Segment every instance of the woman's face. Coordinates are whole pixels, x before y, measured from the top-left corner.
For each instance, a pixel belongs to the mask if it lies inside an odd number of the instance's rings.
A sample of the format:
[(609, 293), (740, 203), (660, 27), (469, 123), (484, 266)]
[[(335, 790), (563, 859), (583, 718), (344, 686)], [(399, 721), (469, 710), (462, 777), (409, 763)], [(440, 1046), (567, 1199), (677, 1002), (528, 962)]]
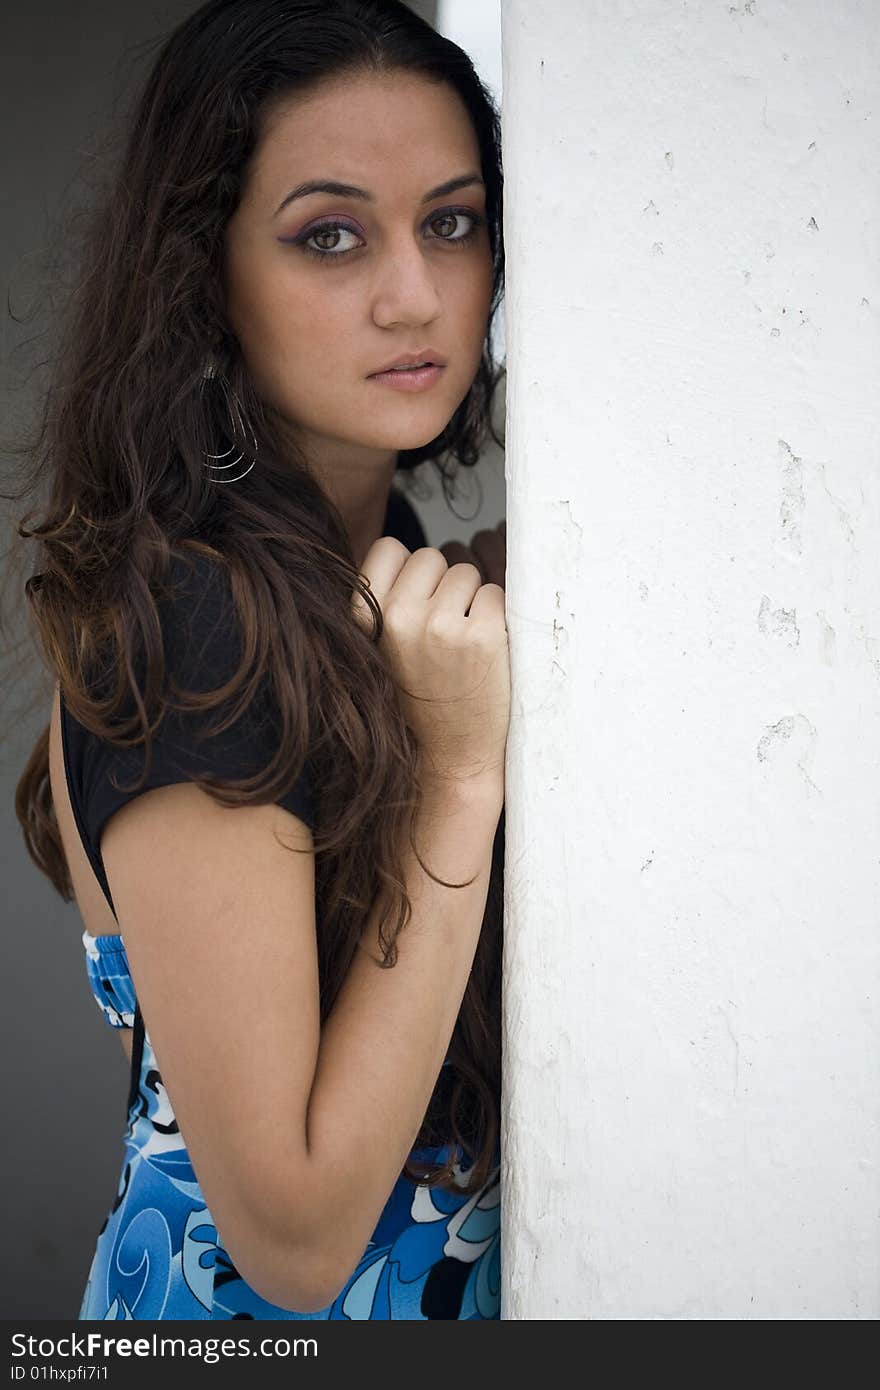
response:
[[(440, 433), (467, 392), (479, 367), (492, 291), (493, 271), (478, 145), (466, 110), (453, 88), (408, 73), (328, 80), (311, 94), (294, 99), (273, 115), (249, 168), (242, 199), (226, 231), (224, 275), (227, 314), (260, 395), (316, 463), (342, 456), (356, 464), (425, 444)], [(399, 354), (441, 353), (446, 363), (434, 384), (418, 393), (400, 390), (370, 378)], [(353, 185), (367, 196), (316, 191), (288, 199), (299, 186), (312, 181)], [(437, 194), (437, 187), (466, 179), (459, 188)]]

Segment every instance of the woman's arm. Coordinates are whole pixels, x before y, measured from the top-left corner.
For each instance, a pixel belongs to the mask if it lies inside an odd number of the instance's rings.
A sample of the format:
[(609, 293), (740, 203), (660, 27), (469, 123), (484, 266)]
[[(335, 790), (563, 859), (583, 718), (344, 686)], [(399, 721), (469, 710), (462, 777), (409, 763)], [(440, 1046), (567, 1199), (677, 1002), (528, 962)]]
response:
[(446, 783), (428, 789), (416, 838), (420, 857), (436, 876), (456, 884), (475, 877), (468, 887), (446, 888), (431, 880), (408, 849), (405, 873), (414, 915), (398, 938), (398, 961), (392, 969), (379, 968), (378, 918), (374, 914), (324, 1029), (307, 1117), (307, 1142), (317, 1198), (309, 1239), (329, 1260), (329, 1294), (334, 1298), (360, 1258), (417, 1135), (445, 1057), (468, 980), (483, 920), (492, 863), (493, 842), (503, 803), (503, 785), (486, 783), (451, 791)]
[(320, 1030), (313, 853), (292, 853), (278, 845), (273, 832), (309, 851), (312, 832), (282, 806), (222, 808), (191, 782), (151, 789), (124, 805), (108, 822), (100, 844), (148, 1033), (194, 1168), (223, 1242), (240, 1273), (263, 1297), (284, 1308), (314, 1313), (333, 1300), (360, 1258), (418, 1132), (450, 1040), (479, 937), (488, 888), (493, 841), (504, 799), (500, 781), (428, 785), (415, 844), (433, 874), (456, 883), (477, 875), (470, 887), (450, 890), (431, 881), (408, 850), (406, 877), (414, 915), (398, 939), (399, 962), (390, 970), (376, 966), (378, 921), (372, 919), (331, 1013)]

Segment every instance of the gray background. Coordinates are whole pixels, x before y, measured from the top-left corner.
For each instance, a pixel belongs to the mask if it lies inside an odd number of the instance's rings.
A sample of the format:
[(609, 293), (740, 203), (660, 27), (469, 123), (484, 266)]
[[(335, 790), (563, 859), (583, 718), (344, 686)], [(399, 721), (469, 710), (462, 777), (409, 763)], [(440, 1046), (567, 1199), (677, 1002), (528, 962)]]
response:
[[(3, 704), (0, 713), (0, 832), (4, 893), (3, 1051), (4, 1205), (3, 1314), (4, 1318), (76, 1318), (97, 1233), (115, 1197), (125, 1128), (128, 1072), (121, 1046), (98, 1010), (86, 984), (81, 919), (74, 904), (64, 904), (27, 854), (14, 808), (15, 787), (31, 749), (48, 722), (52, 680), (34, 659), (22, 670), (20, 651), (2, 651)], [(68, 208), (82, 201), (82, 181), (91, 153), (156, 52), (153, 42), (197, 6), (181, 0), (147, 4), (126, 0), (84, 0), (76, 5), (37, 1), (5, 9), (0, 88), (5, 193), (0, 248), (4, 296), (20, 318), (46, 293), (39, 272), (44, 247), (53, 250)], [(471, 491), (455, 508), (474, 521), (457, 522), (440, 495), (415, 501), (432, 545), (470, 536), (478, 526), (491, 525), (504, 514), (503, 456), (493, 445), (479, 467), (485, 501), (477, 512), (479, 494)], [(0, 430), (4, 437), (21, 427), (33, 384), (24, 380), (28, 343), (43, 324), (39, 318), (18, 325), (4, 312), (2, 334), (3, 369)], [(22, 508), (3, 503), (4, 553)], [(434, 20), (434, 4), (413, 5)]]

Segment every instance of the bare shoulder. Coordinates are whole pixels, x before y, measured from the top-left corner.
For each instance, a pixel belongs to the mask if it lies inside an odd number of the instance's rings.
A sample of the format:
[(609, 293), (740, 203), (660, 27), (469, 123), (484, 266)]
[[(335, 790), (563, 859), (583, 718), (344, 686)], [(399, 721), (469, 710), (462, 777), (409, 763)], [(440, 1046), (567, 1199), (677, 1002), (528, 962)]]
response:
[(147, 1031), (177, 1119), (207, 1201), (226, 1238), (233, 1259), (259, 1289), (261, 1251), (279, 1211), (290, 1208), (290, 1192), (307, 1168), (306, 1119), (320, 1041), (319, 983), (315, 914), (315, 869), (311, 828), (279, 804), (225, 808), (190, 781), (149, 789), (117, 810), (104, 827), (101, 850)]

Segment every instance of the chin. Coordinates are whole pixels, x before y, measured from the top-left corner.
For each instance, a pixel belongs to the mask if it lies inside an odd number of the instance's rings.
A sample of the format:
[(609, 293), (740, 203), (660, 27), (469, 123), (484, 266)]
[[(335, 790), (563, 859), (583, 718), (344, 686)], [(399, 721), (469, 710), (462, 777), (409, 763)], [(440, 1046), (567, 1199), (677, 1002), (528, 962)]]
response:
[(413, 426), (378, 432), (369, 437), (362, 434), (358, 437), (357, 442), (367, 447), (383, 450), (401, 451), (420, 448), (434, 440), (443, 432), (451, 417), (446, 414), (422, 427)]
[(409, 435), (405, 438), (397, 438), (391, 446), (397, 452), (414, 450), (422, 448), (437, 438), (442, 433), (443, 425), (441, 428), (426, 432), (421, 432), (416, 435)]

